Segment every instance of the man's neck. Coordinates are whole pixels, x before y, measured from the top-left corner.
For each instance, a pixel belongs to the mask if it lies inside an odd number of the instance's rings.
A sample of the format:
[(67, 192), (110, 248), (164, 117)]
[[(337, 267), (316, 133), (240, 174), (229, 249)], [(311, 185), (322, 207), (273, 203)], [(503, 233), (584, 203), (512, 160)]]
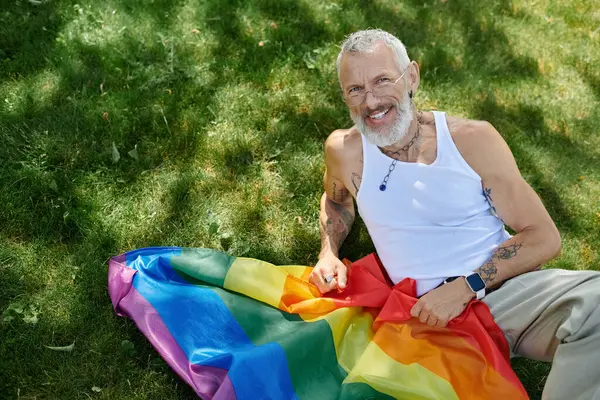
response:
[[(385, 153), (390, 154), (399, 154), (406, 155), (413, 152), (418, 146), (418, 142), (415, 138), (419, 129), (419, 113), (415, 111), (413, 114), (413, 118), (407, 132), (401, 139), (394, 143), (388, 146), (382, 147), (381, 148)], [(414, 142), (408, 147), (407, 151), (402, 150), (411, 143), (412, 140)]]

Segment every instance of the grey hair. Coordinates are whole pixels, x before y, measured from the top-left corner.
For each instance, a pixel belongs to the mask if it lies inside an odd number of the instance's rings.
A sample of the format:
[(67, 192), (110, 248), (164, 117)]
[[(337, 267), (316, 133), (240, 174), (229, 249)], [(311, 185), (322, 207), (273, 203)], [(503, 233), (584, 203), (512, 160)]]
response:
[(365, 54), (373, 51), (376, 44), (380, 41), (384, 42), (392, 50), (397, 67), (401, 71), (405, 70), (408, 66), (410, 62), (405, 46), (398, 38), (391, 34), (380, 29), (369, 29), (355, 32), (349, 35), (344, 41), (341, 46), (341, 50), (337, 58), (336, 65), (338, 76), (338, 80), (340, 80), (340, 65), (343, 54), (348, 53), (356, 53)]

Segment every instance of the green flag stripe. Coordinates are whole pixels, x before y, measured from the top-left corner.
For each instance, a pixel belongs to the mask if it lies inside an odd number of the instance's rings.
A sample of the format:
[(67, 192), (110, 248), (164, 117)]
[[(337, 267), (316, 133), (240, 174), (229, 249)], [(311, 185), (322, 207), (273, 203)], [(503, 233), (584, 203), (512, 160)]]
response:
[(175, 271), (186, 280), (192, 284), (204, 284), (208, 283), (218, 287), (223, 287), (224, 281), (230, 267), (236, 258), (225, 253), (207, 249), (197, 248), (195, 249), (184, 249), (180, 255), (171, 257), (170, 264)]
[(336, 400), (394, 400), (394, 398), (386, 394), (377, 391), (367, 384), (360, 382), (355, 382), (351, 383), (343, 384), (341, 392)]
[(286, 355), (293, 386), (296, 393), (300, 399), (311, 399), (320, 400), (337, 397), (341, 383), (346, 376), (346, 372), (338, 364), (330, 327), (326, 320), (322, 320), (310, 323), (305, 322), (297, 316), (281, 311), (250, 298), (215, 288), (215, 292), (219, 295), (229, 310), (253, 343), (257, 345), (275, 342), (281, 345)]

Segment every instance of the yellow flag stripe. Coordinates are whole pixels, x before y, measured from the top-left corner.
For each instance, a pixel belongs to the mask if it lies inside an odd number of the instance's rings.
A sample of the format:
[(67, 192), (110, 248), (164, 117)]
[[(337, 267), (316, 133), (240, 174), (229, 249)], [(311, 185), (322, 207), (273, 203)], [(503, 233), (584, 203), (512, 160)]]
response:
[(374, 342), (370, 342), (343, 383), (363, 382), (370, 385), (373, 389), (399, 399), (424, 400), (434, 399), (455, 400), (459, 399), (450, 383), (446, 380), (441, 378), (419, 364), (404, 365), (391, 358)]
[(285, 269), (276, 267), (272, 264), (259, 260), (247, 258), (237, 258), (232, 264), (224, 280), (224, 288), (236, 292), (241, 293), (257, 300), (275, 307), (279, 306), (284, 286), (288, 273)]

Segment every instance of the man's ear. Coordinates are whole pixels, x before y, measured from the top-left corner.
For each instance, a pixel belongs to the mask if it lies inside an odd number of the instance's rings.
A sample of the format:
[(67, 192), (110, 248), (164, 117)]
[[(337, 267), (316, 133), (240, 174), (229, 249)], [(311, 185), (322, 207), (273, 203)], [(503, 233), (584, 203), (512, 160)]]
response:
[(418, 63), (415, 61), (411, 61), (410, 65), (409, 66), (409, 75), (408, 79), (409, 92), (412, 92), (414, 98), (414, 95), (417, 91), (419, 87), (420, 83), (420, 69)]

